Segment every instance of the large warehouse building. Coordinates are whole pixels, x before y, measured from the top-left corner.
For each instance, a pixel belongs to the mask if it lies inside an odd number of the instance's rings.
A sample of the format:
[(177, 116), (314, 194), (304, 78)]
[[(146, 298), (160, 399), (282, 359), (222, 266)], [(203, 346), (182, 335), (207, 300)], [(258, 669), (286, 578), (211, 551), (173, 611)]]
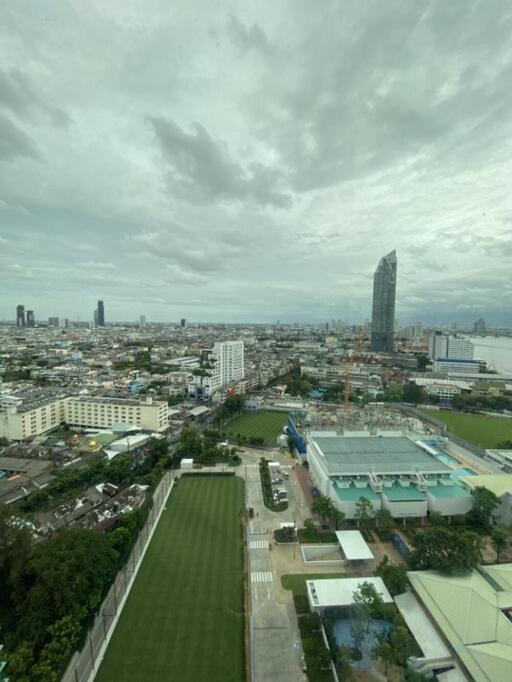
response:
[(307, 437), (307, 459), (313, 481), (320, 492), (330, 497), (349, 520), (355, 517), (357, 503), (361, 497), (371, 501), (375, 510), (388, 509), (394, 518), (423, 517), (431, 510), (446, 516), (465, 514), (472, 508), (472, 496), (468, 491), (455, 483), (451, 476), (453, 469), (436, 457), (433, 449), (421, 441), (416, 441), (399, 433), (385, 432), (371, 437), (367, 432), (347, 433), (343, 435), (328, 431), (311, 431)]

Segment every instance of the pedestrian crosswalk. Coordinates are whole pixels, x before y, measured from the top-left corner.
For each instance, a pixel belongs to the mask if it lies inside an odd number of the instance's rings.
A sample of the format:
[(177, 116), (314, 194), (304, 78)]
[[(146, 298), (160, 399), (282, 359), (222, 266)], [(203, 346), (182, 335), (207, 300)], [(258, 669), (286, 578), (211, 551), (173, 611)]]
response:
[(264, 539), (260, 540), (250, 540), (249, 547), (251, 549), (268, 549), (269, 545), (268, 540)]
[(273, 579), (272, 572), (268, 571), (255, 571), (251, 573), (251, 583), (265, 583), (272, 582)]

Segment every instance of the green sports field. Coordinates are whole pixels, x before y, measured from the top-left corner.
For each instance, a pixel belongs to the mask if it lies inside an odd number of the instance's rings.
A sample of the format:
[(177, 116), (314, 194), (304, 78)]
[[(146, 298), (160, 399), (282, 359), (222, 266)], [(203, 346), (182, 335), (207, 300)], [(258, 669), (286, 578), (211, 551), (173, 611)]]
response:
[(445, 423), (449, 431), (482, 448), (494, 448), (499, 442), (507, 440), (512, 440), (512, 419), (472, 414), (455, 413), (439, 410), (441, 411), (431, 411), (425, 412), (425, 414)]
[(96, 679), (100, 682), (242, 682), (245, 678), (242, 539), (240, 517), (244, 496), (243, 481), (237, 477), (207, 478), (183, 477), (171, 494), (132, 588)]
[(262, 437), (266, 443), (274, 444), (278, 435), (282, 433), (283, 426), (288, 422), (288, 416), (286, 412), (266, 411), (246, 412), (238, 417), (237, 417), (223, 428), (225, 433), (235, 436), (239, 434), (248, 437)]

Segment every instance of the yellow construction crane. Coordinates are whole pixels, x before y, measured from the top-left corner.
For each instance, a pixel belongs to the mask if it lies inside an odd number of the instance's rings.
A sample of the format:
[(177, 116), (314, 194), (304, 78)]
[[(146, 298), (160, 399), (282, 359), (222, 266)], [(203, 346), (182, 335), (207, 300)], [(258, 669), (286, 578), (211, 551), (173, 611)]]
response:
[[(349, 410), (350, 383), (349, 370), (349, 365), (347, 364), (344, 376), (344, 413), (345, 417), (348, 416)], [(360, 327), (356, 340), (355, 344), (354, 349), (355, 354), (359, 353), (362, 345), (363, 337), (363, 329), (364, 328)]]

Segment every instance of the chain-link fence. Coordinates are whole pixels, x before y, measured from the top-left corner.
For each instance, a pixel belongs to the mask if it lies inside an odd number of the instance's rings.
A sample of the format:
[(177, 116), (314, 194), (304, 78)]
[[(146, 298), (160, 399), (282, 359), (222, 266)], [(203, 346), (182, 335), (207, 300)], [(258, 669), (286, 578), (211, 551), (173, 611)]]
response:
[(173, 473), (167, 471), (153, 494), (153, 505), (149, 512), (146, 523), (140, 532), (136, 543), (123, 569), (119, 572), (104, 601), (91, 628), (88, 633), (82, 650), (75, 653), (62, 678), (61, 682), (92, 682), (94, 678), (116, 624), (121, 611), (157, 523), (162, 510), (174, 483)]

